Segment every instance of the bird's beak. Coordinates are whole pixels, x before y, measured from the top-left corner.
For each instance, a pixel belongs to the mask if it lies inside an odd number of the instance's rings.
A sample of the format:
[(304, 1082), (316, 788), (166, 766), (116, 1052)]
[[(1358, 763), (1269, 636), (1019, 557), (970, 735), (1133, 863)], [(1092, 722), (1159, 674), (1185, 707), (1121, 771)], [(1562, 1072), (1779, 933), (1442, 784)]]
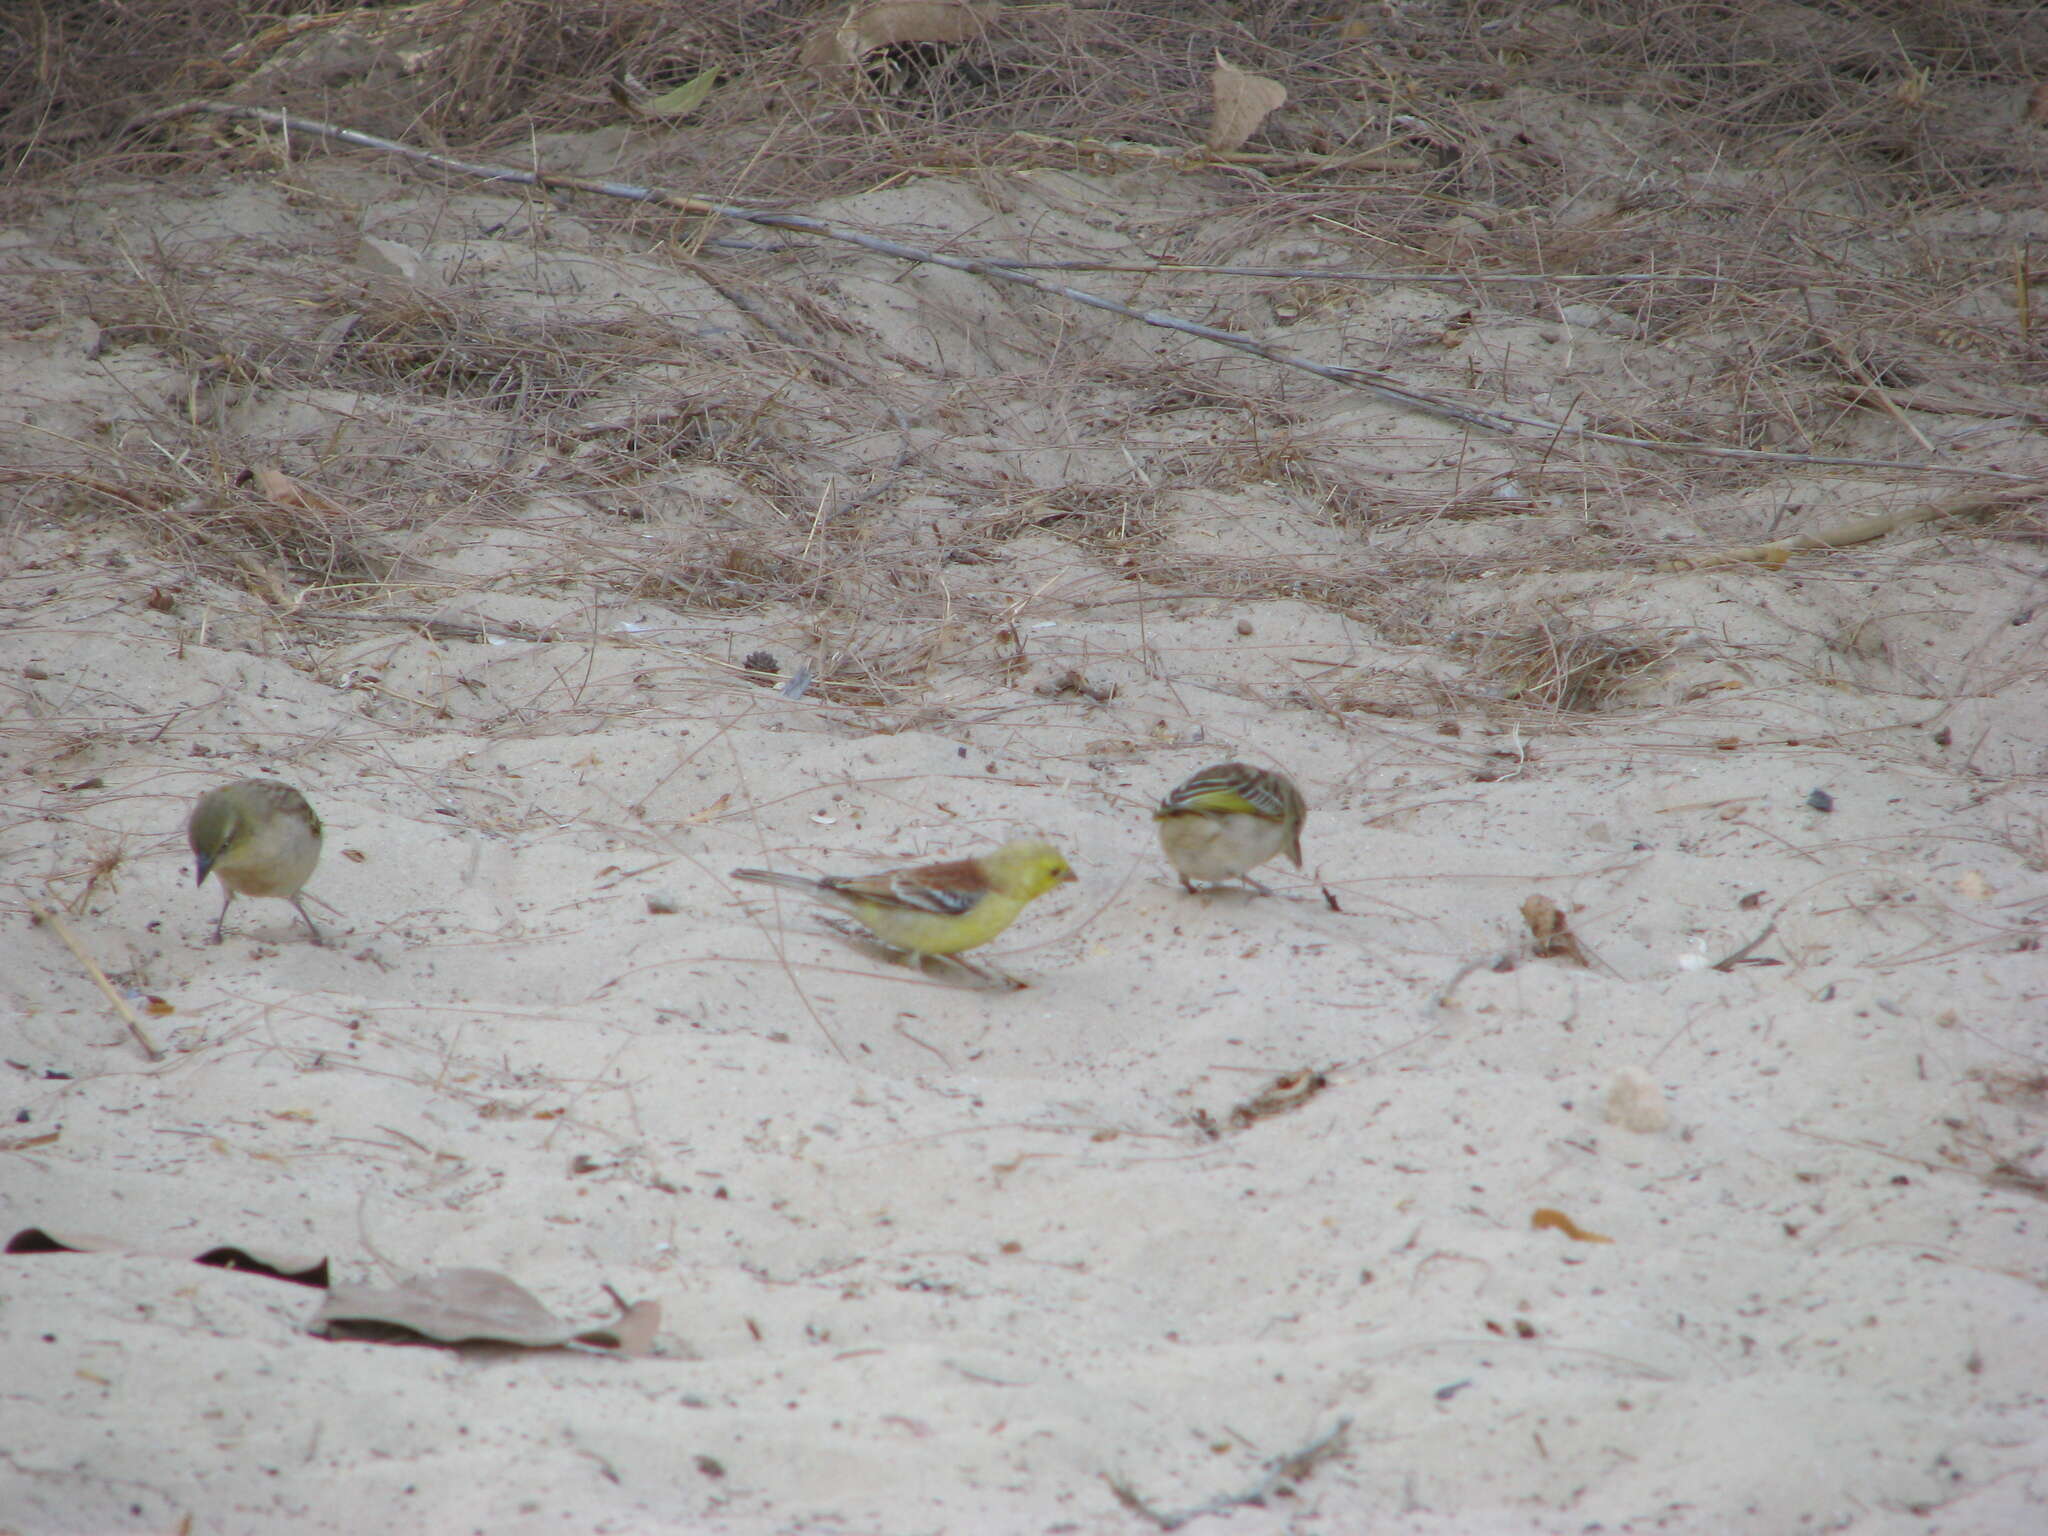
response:
[(195, 881), (195, 885), (202, 885), (214, 863), (212, 855), (200, 855), (197, 859), (197, 877)]

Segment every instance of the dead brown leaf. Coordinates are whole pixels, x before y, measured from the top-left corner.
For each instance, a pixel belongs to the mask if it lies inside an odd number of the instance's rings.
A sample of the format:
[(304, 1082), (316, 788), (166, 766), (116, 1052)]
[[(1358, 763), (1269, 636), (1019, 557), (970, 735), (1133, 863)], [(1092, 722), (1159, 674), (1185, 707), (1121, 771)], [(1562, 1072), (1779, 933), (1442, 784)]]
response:
[(578, 1328), (565, 1323), (509, 1277), (487, 1269), (459, 1268), (419, 1275), (388, 1289), (360, 1284), (333, 1287), (310, 1327), (330, 1337), (390, 1342), (480, 1343), (556, 1349), (573, 1342), (627, 1354), (645, 1353), (659, 1327), (659, 1303), (622, 1304), (620, 1321), (600, 1328)]
[(879, 3), (853, 8), (843, 22), (821, 26), (809, 36), (799, 54), (799, 65), (822, 74), (859, 66), (866, 55), (878, 49), (908, 43), (959, 43), (978, 35), (986, 21), (979, 7), (960, 0), (883, 0)]
[(1576, 1242), (1605, 1244), (1614, 1242), (1611, 1237), (1591, 1232), (1579, 1227), (1567, 1214), (1552, 1208), (1540, 1208), (1532, 1214), (1531, 1225), (1534, 1230), (1550, 1229), (1560, 1231)]
[(271, 466), (256, 466), (251, 473), (257, 487), (266, 497), (279, 506), (294, 511), (310, 512), (328, 516), (340, 516), (344, 511), (337, 503)]
[(1227, 62), (1218, 52), (1211, 78), (1214, 111), (1206, 147), (1217, 154), (1239, 150), (1268, 116), (1288, 99), (1287, 89), (1277, 81), (1245, 72)]
[(1300, 1108), (1329, 1086), (1329, 1079), (1323, 1072), (1303, 1069), (1285, 1073), (1275, 1078), (1255, 1096), (1233, 1108), (1229, 1117), (1232, 1128), (1242, 1129), (1260, 1120)]
[(1522, 903), (1521, 912), (1532, 937), (1532, 953), (1538, 958), (1563, 958), (1581, 967), (1588, 967), (1590, 963), (1575, 934), (1571, 931), (1565, 914), (1550, 898), (1536, 893)]

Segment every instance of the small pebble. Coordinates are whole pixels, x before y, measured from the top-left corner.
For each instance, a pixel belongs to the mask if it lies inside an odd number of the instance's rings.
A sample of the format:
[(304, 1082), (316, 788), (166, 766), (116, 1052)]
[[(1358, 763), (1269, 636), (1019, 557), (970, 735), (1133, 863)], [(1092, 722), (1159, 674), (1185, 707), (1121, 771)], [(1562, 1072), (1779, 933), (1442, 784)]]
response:
[(1806, 800), (1806, 804), (1811, 808), (1821, 812), (1831, 812), (1834, 808), (1834, 799), (1826, 790), (1817, 787), (1811, 791)]

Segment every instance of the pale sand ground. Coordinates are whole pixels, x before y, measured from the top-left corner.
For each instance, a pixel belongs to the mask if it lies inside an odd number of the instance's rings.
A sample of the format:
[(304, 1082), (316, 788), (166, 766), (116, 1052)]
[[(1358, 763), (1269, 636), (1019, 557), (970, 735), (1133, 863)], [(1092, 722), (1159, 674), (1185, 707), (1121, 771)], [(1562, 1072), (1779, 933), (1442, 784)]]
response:
[[(288, 624), (262, 595), (191, 576), (109, 518), (4, 526), (0, 1018), (8, 1145), (0, 1160), (3, 1223), (104, 1233), (144, 1251), (0, 1262), (0, 1529), (21, 1530), (1118, 1532), (1145, 1528), (1108, 1481), (1169, 1512), (1255, 1487), (1271, 1459), (1351, 1428), (1293, 1494), (1196, 1524), (1220, 1532), (2021, 1531), (2048, 1501), (2048, 1207), (1994, 1166), (2041, 1175), (2043, 967), (2025, 941), (2046, 897), (2038, 560), (1960, 533), (1912, 537), (1767, 573), (1532, 575), (1417, 593), (1411, 620), (1446, 632), (1538, 598), (1580, 594), (1603, 620), (1672, 628), (1686, 647), (1614, 711), (1574, 727), (1428, 698), (1460, 663), (1303, 600), (1169, 600), (1051, 530), (987, 541), (986, 562), (945, 568), (957, 608), (920, 688), (885, 706), (784, 699), (733, 674), (747, 650), (815, 655), (793, 610), (710, 612), (624, 595), (618, 553), (646, 532), (550, 490), (541, 449), (521, 515), (407, 535), (414, 609), (558, 626), (553, 642), (431, 640), (406, 627)], [(356, 229), (407, 242), (468, 294), (550, 315), (638, 312), (713, 339), (746, 326), (708, 287), (559, 218), (504, 228), (516, 200), (419, 188), (356, 161), (313, 161), (300, 204), (259, 176), (82, 197), (0, 242), (13, 290), (46, 298), (145, 219), (170, 250), (252, 275), (347, 273)], [(1222, 407), (1096, 436), (1006, 386), (1056, 313), (966, 279), (825, 249), (803, 257), (819, 295), (890, 351), (970, 378), (917, 443), (969, 481), (1142, 483), (1233, 415)], [(843, 870), (972, 851), (1026, 827), (1071, 849), (1083, 881), (1038, 904), (990, 954), (1036, 984), (1009, 995), (893, 968), (724, 876), (738, 862)], [(463, 1264), (505, 1270), (569, 1317), (603, 1319), (605, 1284), (666, 1309), (654, 1356), (473, 1355), (311, 1338), (314, 1291), (162, 1257), (227, 1242), (324, 1254), (351, 1280)], [(1144, 810), (1185, 772), (1238, 752), (1287, 767), (1311, 798), (1307, 878), (1274, 868), (1275, 899), (1184, 896), (1158, 858)], [(327, 817), (319, 950), (282, 903), (238, 903), (219, 949), (180, 832), (198, 790), (258, 770), (298, 783)], [(189, 402), (189, 371), (140, 340), (104, 347), (77, 311), (4, 337), (0, 391), (45, 432), (138, 434)], [(1271, 488), (1222, 486), (1169, 503), (1161, 548), (1278, 555), (1334, 571), (1397, 549), (1522, 547), (1513, 521), (1332, 529)], [(904, 186), (834, 211), (892, 230), (1118, 247), (1110, 218), (1152, 187), (1048, 174), (1000, 215), (963, 188)], [(1517, 466), (1506, 448), (1373, 403), (1291, 383), (1307, 436), (1401, 488), (1426, 492)], [(346, 438), (405, 415), (381, 396), (223, 396), (221, 431), (329, 489), (348, 484)], [(1673, 365), (1625, 338), (1503, 319), (1458, 342), (1538, 395)], [(77, 898), (93, 855), (126, 854), (70, 921), (107, 972), (170, 1005), (149, 1067), (28, 900)], [(1729, 534), (1872, 509), (1868, 484), (1793, 474), (1709, 504)], [(1400, 290), (1358, 296), (1315, 346), (1364, 358), (1464, 301)], [(1521, 943), (1520, 903), (1539, 892), (1564, 905), (1599, 964), (1465, 969)], [(1134, 368), (1203, 351), (1060, 311), (1090, 349)], [(1634, 1066), (1660, 1086), (1670, 1124), (1642, 1134), (1603, 1118), (1608, 1084)], [(745, 490), (688, 464), (650, 492), (748, 526)], [(1300, 1067), (1331, 1082), (1299, 1110), (1233, 1130), (1230, 1107)], [(422, 464), (528, 452), (459, 420)], [(897, 448), (819, 418), (818, 437), (870, 476)], [(953, 528), (983, 511), (966, 488), (899, 515)], [(1704, 535), (1646, 494), (1639, 532)], [(1777, 919), (1761, 967), (1709, 968)], [(1611, 1243), (1531, 1229), (1549, 1207)], [(787, 384), (789, 410), (828, 411), (816, 382)], [(1326, 708), (1345, 687), (1410, 712)], [(1069, 666), (1113, 699), (1050, 692)], [(2038, 433), (1981, 450), (2039, 458)]]

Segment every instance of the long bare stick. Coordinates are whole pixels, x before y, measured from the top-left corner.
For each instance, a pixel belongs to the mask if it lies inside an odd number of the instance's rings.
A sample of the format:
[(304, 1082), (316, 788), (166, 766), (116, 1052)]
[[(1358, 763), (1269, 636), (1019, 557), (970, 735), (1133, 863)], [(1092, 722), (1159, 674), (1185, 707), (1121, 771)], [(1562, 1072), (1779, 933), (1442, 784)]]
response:
[(151, 1062), (162, 1061), (162, 1054), (146, 1033), (139, 1019), (120, 996), (102, 970), (86, 951), (69, 926), (55, 909), (32, 903), (31, 911), (36, 920), (49, 924), (104, 995), (115, 1011), (122, 1019)]
[(1592, 283), (1597, 284), (1654, 283), (1689, 283), (1709, 285), (1736, 285), (1741, 280), (1719, 274), (1670, 272), (1564, 273), (1490, 271), (1427, 273), (1393, 270), (1359, 270), (1339, 268), (1244, 266), (1166, 261), (1058, 260), (1006, 261), (1002, 264), (1010, 270), (1120, 272), (1150, 275), (1169, 273), (1334, 282), (1431, 283), (1451, 285)]
[(1420, 156), (1387, 151), (1371, 151), (1335, 155), (1177, 148), (1128, 140), (1106, 140), (1098, 138), (1067, 139), (1018, 129), (1012, 136), (1023, 142), (1068, 149), (1084, 155), (1111, 158), (1119, 156), (1152, 162), (1169, 161), (1184, 165), (1219, 163), (1259, 167), (1337, 170), (1369, 170), (1397, 173), (1425, 170), (1427, 164)]
[(1906, 473), (1955, 474), (2025, 482), (2031, 475), (1951, 464), (1778, 452), (1632, 436), (1567, 425), (1515, 413), (1468, 408), (1408, 386), (1374, 370), (1318, 363), (1234, 332), (1185, 320), (1158, 310), (1137, 310), (1088, 290), (1045, 280), (997, 259), (954, 256), (910, 246), (800, 215), (745, 208), (644, 186), (476, 164), (332, 124), (257, 106), (211, 101), (190, 101), (135, 117), (127, 126), (130, 131), (193, 114), (245, 119), (392, 154), (483, 180), (582, 192), (658, 205), (686, 213), (797, 231), (853, 245), (902, 260), (935, 265), (1030, 288), (1156, 327), (1172, 330), (1309, 373), (1430, 415), (1508, 436), (1520, 436), (1522, 430), (1624, 447), (1737, 460), (1871, 468)]
[(1688, 571), (1742, 563), (1781, 565), (1792, 554), (1804, 551), (1845, 547), (1874, 540), (1902, 529), (1934, 521), (1993, 513), (2048, 494), (2048, 480), (2034, 482), (1905, 509), (1759, 545), (1678, 555), (1657, 563), (1657, 571)]

